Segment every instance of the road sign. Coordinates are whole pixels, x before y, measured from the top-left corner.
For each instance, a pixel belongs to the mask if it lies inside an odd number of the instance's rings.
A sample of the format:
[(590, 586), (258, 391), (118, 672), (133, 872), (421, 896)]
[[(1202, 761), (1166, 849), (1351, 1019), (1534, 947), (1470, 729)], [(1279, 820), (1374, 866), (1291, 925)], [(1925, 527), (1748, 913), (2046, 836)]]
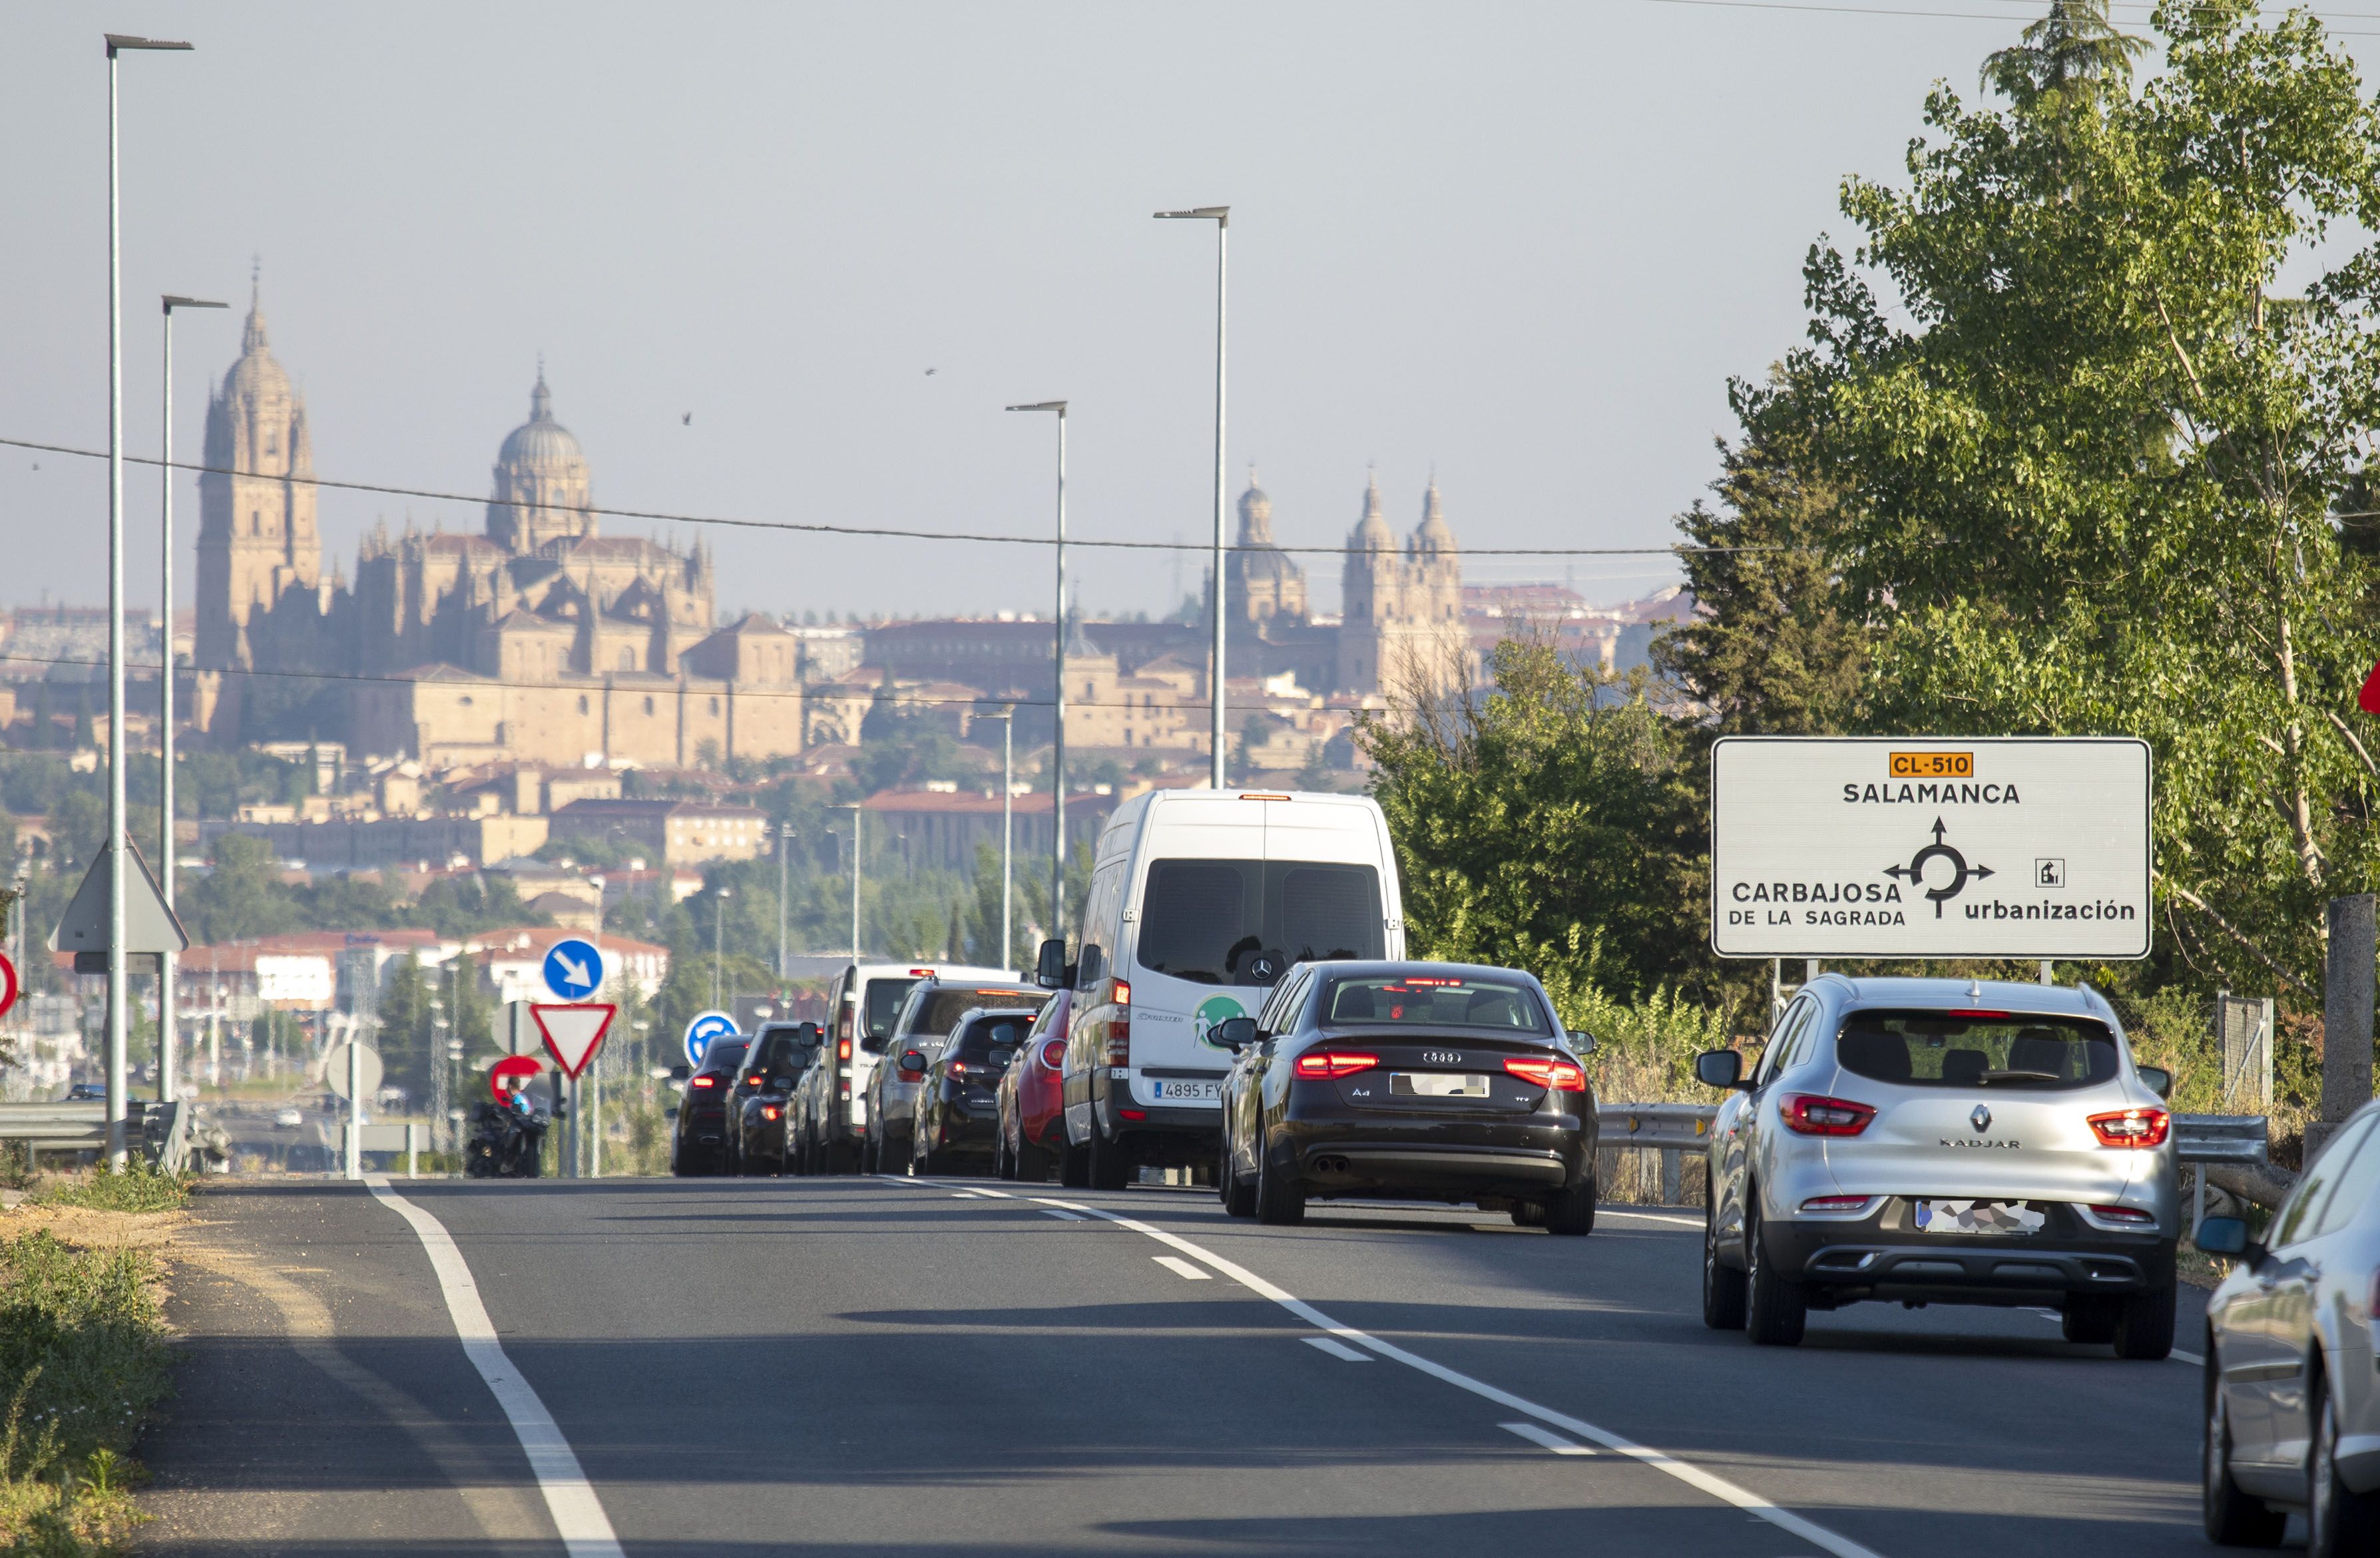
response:
[(370, 1046), (358, 1046), (351, 1041), (344, 1041), (332, 1046), (325, 1052), (323, 1063), (325, 1083), (335, 1095), (349, 1099), (350, 1048), (359, 1048), (361, 1096), (369, 1099), (378, 1092), (384, 1075), (382, 1057)]
[(601, 949), (590, 940), (573, 936), (557, 942), (545, 956), (542, 973), (547, 986), (563, 1002), (582, 1002), (593, 996), (603, 981), (604, 965)]
[(699, 1066), (710, 1045), (722, 1036), (732, 1036), (737, 1033), (732, 1015), (712, 1009), (700, 1014), (690, 1021), (686, 1031), (684, 1043), (689, 1064)]
[(13, 1007), (20, 993), (19, 978), (14, 965), (4, 953), (0, 953), (0, 1016), (4, 1016)]
[[(50, 941), (51, 949), (77, 954), (77, 972), (105, 972), (109, 938), (110, 855), (103, 847), (92, 861)], [(137, 846), (130, 847), (126, 911), (126, 953), (152, 955), (187, 949), (189, 940), (174, 911), (167, 906)]]
[(530, 1011), (543, 1036), (545, 1046), (560, 1069), (575, 1081), (581, 1075), (598, 1050), (618, 1008), (607, 1003), (533, 1004)]
[(1721, 957), (2137, 959), (2150, 952), (2152, 764), (2147, 743), (2131, 738), (1729, 738), (1715, 743), (1711, 763), (1711, 946)]
[(543, 1069), (542, 1062), (534, 1056), (508, 1056), (496, 1061), (488, 1073), (490, 1091), (499, 1104), (507, 1102), (510, 1093), (528, 1086)]

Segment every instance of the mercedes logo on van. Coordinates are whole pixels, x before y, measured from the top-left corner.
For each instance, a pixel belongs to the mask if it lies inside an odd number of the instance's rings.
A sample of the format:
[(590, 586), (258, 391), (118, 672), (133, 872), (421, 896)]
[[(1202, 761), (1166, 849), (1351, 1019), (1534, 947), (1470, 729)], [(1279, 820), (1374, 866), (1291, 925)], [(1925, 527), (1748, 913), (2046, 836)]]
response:
[(1973, 1129), (1979, 1133), (1988, 1130), (1992, 1118), (1991, 1111), (1986, 1105), (1978, 1105), (1970, 1117)]
[(1269, 984), (1277, 977), (1279, 971), (1273, 960), (1268, 956), (1258, 956), (1251, 965), (1251, 975), (1257, 983)]

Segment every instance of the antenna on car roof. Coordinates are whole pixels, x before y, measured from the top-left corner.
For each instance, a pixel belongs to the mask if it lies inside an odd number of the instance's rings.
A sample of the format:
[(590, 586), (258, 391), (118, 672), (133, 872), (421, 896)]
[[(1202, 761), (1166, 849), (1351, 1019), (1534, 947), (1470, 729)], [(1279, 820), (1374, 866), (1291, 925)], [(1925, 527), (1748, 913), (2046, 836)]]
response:
[(1971, 979), (1970, 985), (1965, 993), (1969, 999), (1980, 999), (1981, 994), (1980, 979)]

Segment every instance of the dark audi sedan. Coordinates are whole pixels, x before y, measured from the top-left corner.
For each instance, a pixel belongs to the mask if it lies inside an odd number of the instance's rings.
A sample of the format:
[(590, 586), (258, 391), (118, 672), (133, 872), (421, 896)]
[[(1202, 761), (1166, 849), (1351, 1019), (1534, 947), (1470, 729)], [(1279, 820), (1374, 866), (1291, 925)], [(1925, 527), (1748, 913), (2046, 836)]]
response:
[[(999, 1128), (998, 1088), (1038, 1014), (1031, 1010), (998, 1010), (978, 1008), (963, 1013), (939, 1054), (924, 1070), (912, 1134), (912, 1174), (949, 1174), (964, 1165), (989, 1166), (994, 1157)], [(924, 1057), (913, 1049), (899, 1058), (905, 1067)]]
[(1309, 1198), (1395, 1199), (1475, 1204), (1558, 1234), (1589, 1234), (1595, 1222), (1597, 1125), (1593, 1095), (1579, 1058), (1594, 1041), (1564, 1032), (1536, 979), (1519, 971), (1461, 964), (1347, 961), (1303, 963), (1286, 973), (1257, 1016), (1221, 1022), (1215, 1036), (1237, 1054), (1225, 1081), (1219, 1191), (1228, 1212), (1274, 1225), (1300, 1222)]

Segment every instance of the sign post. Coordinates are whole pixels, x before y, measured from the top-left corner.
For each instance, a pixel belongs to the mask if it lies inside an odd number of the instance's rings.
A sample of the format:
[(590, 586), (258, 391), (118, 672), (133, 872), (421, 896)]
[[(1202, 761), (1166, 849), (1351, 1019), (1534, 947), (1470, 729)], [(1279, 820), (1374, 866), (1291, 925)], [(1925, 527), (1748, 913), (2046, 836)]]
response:
[(563, 1155), (564, 1178), (577, 1178), (579, 1120), (577, 1079), (592, 1061), (618, 1008), (611, 1004), (591, 1003), (538, 1004), (530, 1006), (530, 1012), (561, 1074), (570, 1080), (569, 1106)]
[[(128, 901), (114, 913), (115, 845), (102, 846), (50, 940), (52, 950), (73, 952), (77, 973), (109, 973), (111, 939), (121, 925), (124, 955), (144, 954), (164, 957), (188, 949), (188, 938), (173, 909), (167, 905), (137, 847), (126, 841), (129, 863), (136, 869), (121, 873)], [(122, 1167), (126, 1160), (125, 1119), (127, 1115), (126, 1060), (121, 1049), (122, 1025), (111, 1012), (106, 1072), (108, 1136), (107, 1159), (112, 1166)], [(117, 994), (116, 983), (111, 979), (111, 999)]]
[(1714, 743), (1711, 779), (1711, 945), (1720, 957), (2136, 960), (2151, 951), (2153, 768), (2148, 744), (2134, 738), (1726, 737)]
[(348, 1116), (344, 1165), (344, 1176), (351, 1180), (361, 1178), (360, 1155), (363, 1123), (363, 1098), (378, 1092), (385, 1071), (379, 1052), (351, 1038), (331, 1047), (324, 1055), (324, 1081), (331, 1092), (347, 1101)]

